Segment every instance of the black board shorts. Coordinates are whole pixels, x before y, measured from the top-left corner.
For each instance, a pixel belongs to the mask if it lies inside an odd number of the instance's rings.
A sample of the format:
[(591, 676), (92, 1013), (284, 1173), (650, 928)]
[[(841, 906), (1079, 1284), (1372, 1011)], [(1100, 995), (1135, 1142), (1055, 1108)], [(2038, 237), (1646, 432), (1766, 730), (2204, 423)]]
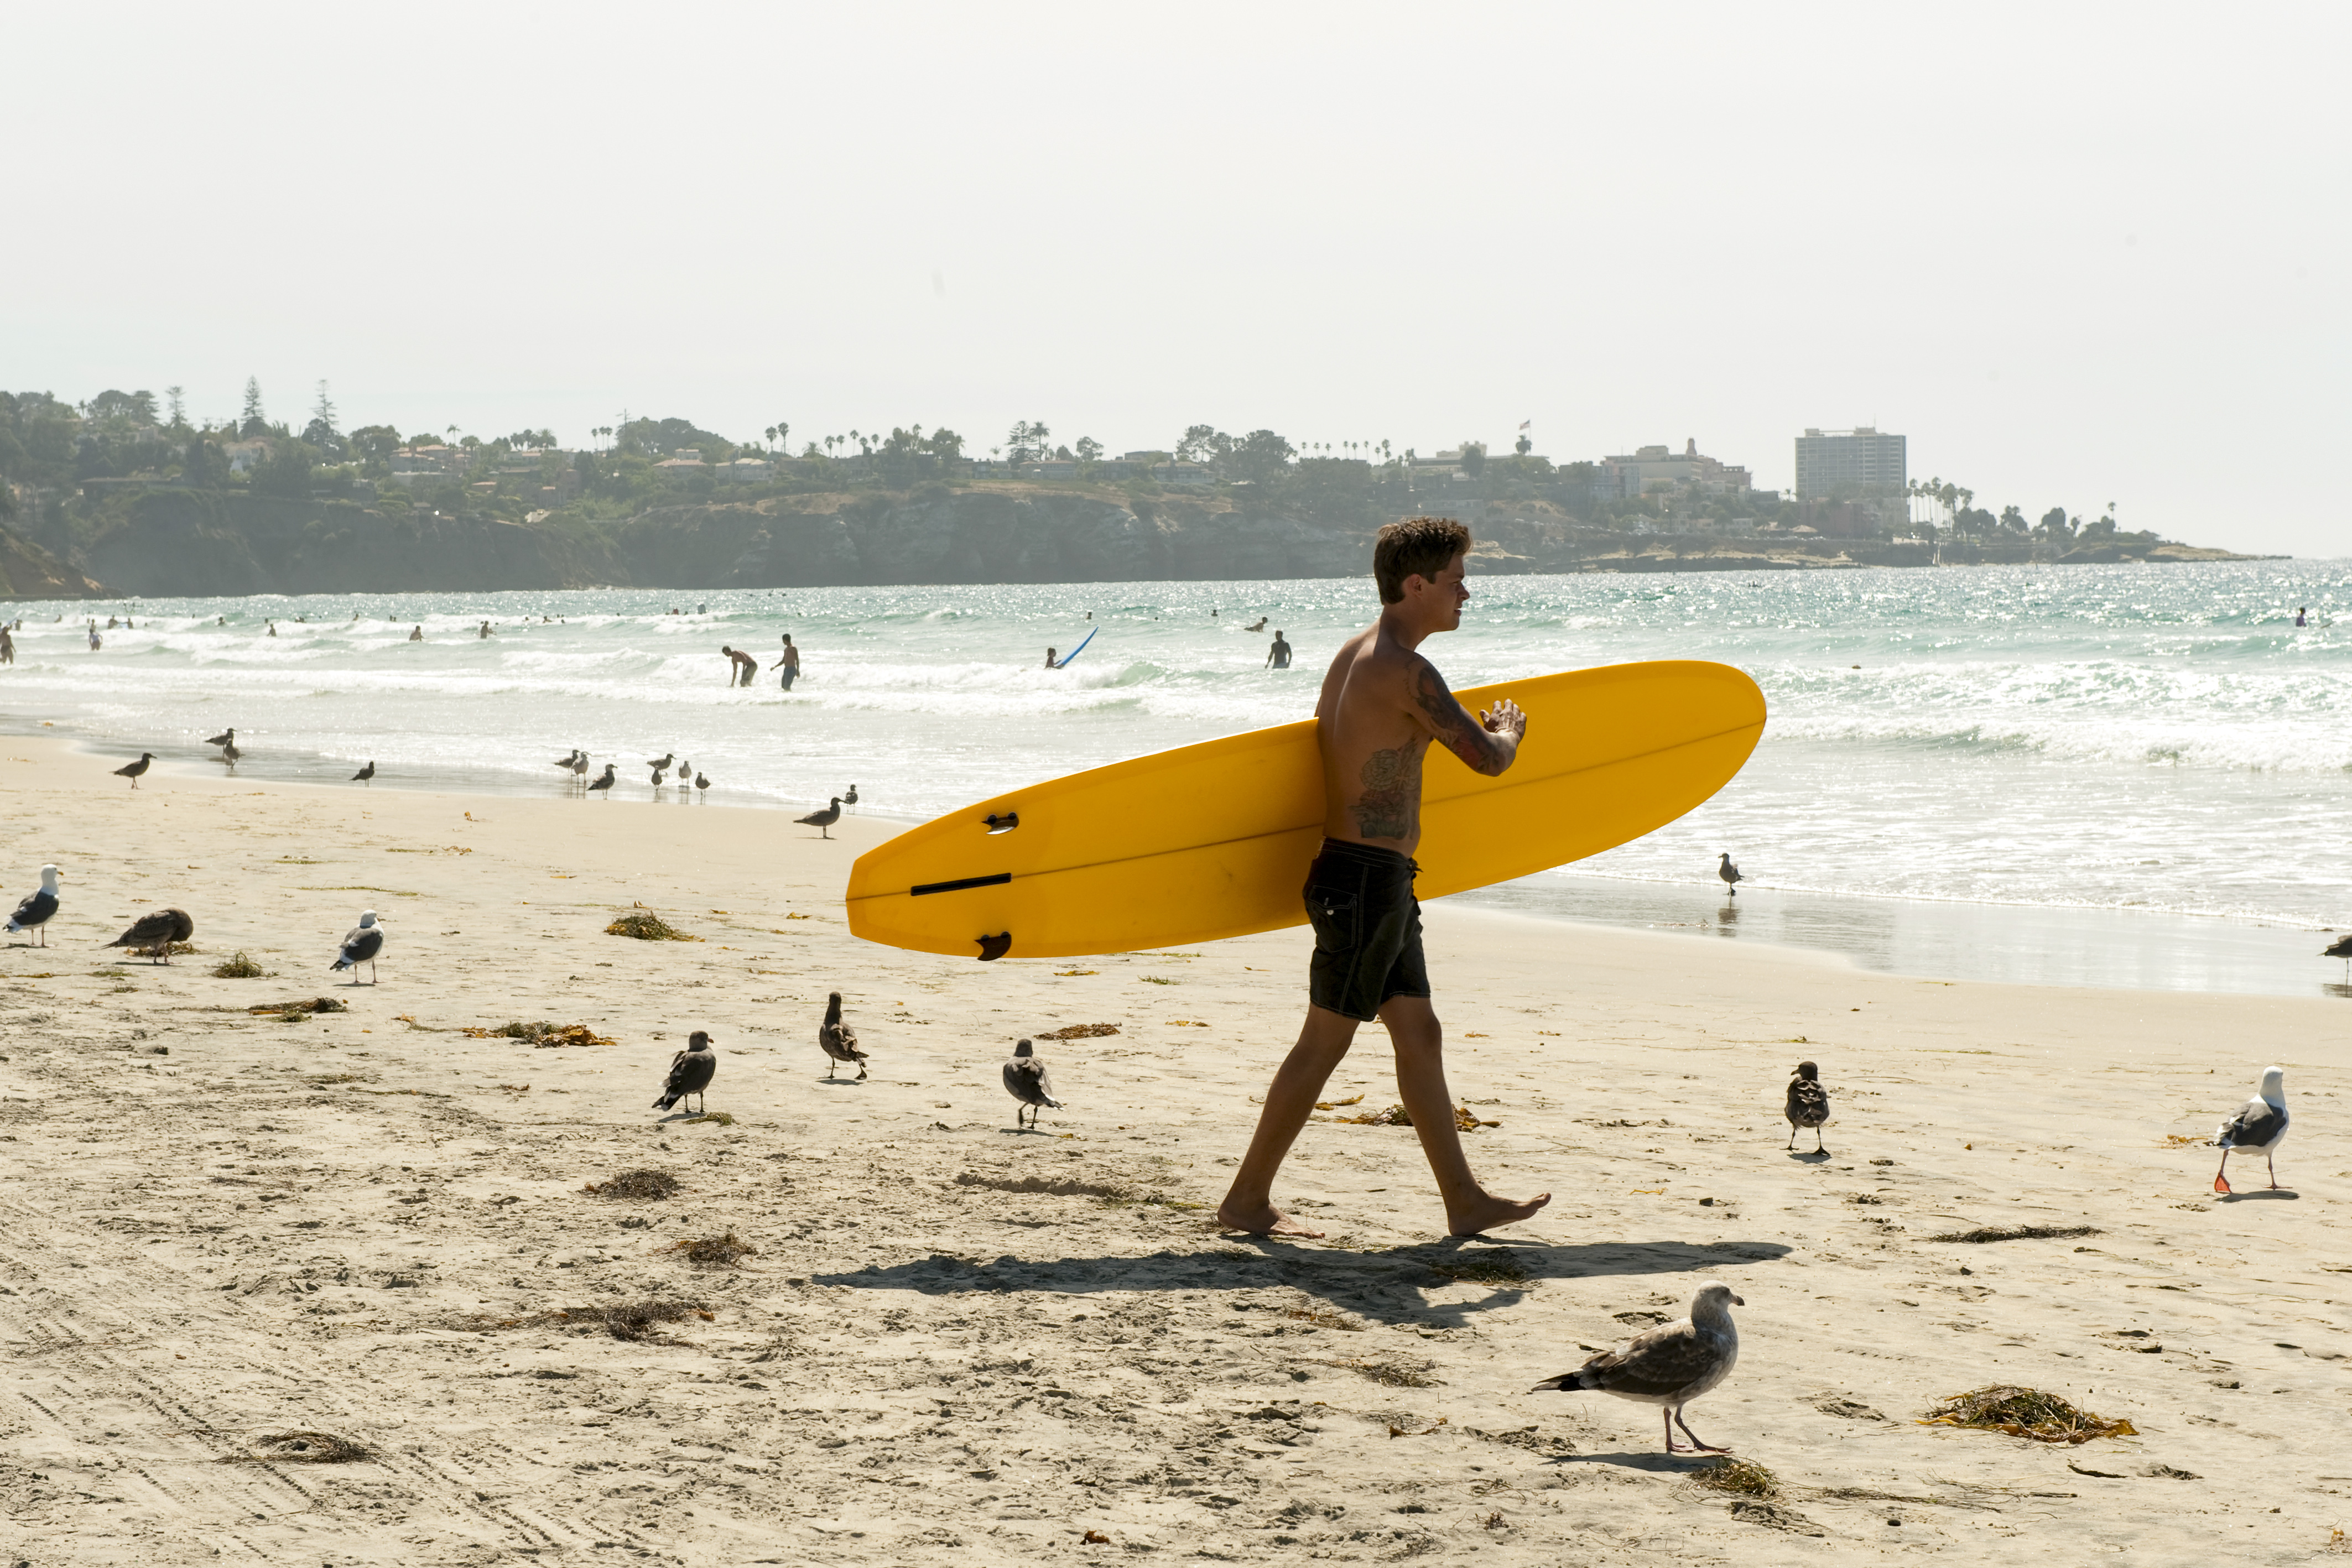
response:
[(1384, 1001), (1398, 996), (1429, 998), (1432, 994), (1424, 962), (1419, 904), (1412, 892), (1417, 867), (1409, 857), (1391, 850), (1325, 838), (1301, 893), (1317, 943), (1310, 963), (1310, 1002), (1359, 1021), (1372, 1021)]

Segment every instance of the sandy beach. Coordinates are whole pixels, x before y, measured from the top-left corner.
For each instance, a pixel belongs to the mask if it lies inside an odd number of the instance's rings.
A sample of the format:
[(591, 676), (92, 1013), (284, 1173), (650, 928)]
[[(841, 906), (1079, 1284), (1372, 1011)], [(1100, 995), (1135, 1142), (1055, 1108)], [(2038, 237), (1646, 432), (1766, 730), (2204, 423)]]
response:
[[(1828, 1554), (2298, 1563), (2352, 1526), (2350, 1245), (2324, 1219), (2352, 1181), (2339, 1137), (2340, 1002), (1959, 984), (1867, 973), (1818, 956), (1430, 907), (1430, 962), (1477, 1166), (1500, 1191), (1556, 1195), (1536, 1221), (1475, 1242), (1450, 1240), (1410, 1128), (1314, 1124), (1276, 1193), (1331, 1233), (1319, 1243), (1219, 1236), (1206, 1222), (1303, 1006), (1304, 929), (1182, 952), (978, 965), (876, 948), (847, 935), (839, 896), (852, 858), (897, 830), (853, 814), (825, 841), (781, 813), (650, 798), (639, 774), (604, 801), (266, 784), (158, 767), (134, 793), (101, 758), (19, 737), (0, 744), (9, 908), (52, 861), (66, 877), (48, 945), (0, 951), (0, 1138), (9, 1176), (0, 1249), (0, 1503), (12, 1561), (36, 1564), (1083, 1562), (1280, 1559), (1812, 1563)], [(1686, 1303), (1708, 1279), (1742, 1294), (1740, 1365), (1687, 1419), (1780, 1480), (1763, 1503), (1697, 1485), (1713, 1459), (1665, 1456), (1650, 1406), (1526, 1390)], [(1937, 1400), (1998, 1381), (2052, 1390), (2140, 1434), (2070, 1447), (1916, 1424)], [(2266, 1193), (2260, 1157), (2231, 1161), (2238, 1198), (2215, 1198), (2209, 1139), (2274, 1061), (2296, 1124)], [(1066, 1107), (1021, 1134), (997, 1071), (1015, 1039), (1093, 1023), (1117, 1031), (1040, 1043)], [(1798, 1060), (1817, 1060), (1836, 1107), (1824, 1160), (1787, 1153), (1780, 1092)], [(651, 1111), (670, 1055), (698, 1028), (722, 1053), (705, 1122)], [(100, 948), (143, 911), (186, 908), (199, 951), (161, 967)], [(1349, 1114), (1395, 1104), (1384, 1037), (1369, 1030), (1331, 1087)], [(828, 1079), (814, 1033), (833, 988), (872, 1055), (868, 1080)], [(380, 986), (351, 988), (326, 967), (363, 907), (386, 923)], [(670, 1197), (628, 1201), (583, 1189), (641, 1168), (675, 1176)], [(641, 943), (604, 930), (642, 905), (699, 940)], [(611, 1040), (585, 1046), (467, 1033), (544, 1019)], [(1978, 1245), (1931, 1237), (2017, 1225), (2090, 1230)], [(694, 1261), (692, 1243), (730, 1235), (754, 1249), (731, 1263)], [(349, 1010), (282, 1016), (253, 1009), (325, 997)], [(268, 976), (213, 977), (239, 950)]]

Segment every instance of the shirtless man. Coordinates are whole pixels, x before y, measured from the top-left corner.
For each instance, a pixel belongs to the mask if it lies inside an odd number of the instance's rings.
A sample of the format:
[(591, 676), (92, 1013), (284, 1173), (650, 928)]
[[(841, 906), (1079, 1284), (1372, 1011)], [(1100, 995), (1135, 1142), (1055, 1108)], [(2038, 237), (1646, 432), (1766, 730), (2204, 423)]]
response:
[(782, 655), (776, 663), (768, 667), (772, 670), (781, 668), (783, 672), (781, 680), (782, 689), (790, 692), (800, 671), (800, 654), (790, 634), (782, 634)]
[(739, 685), (745, 687), (751, 686), (760, 669), (759, 662), (755, 655), (723, 645), (720, 651), (730, 658), (730, 688)]
[(1224, 1228), (1260, 1234), (1318, 1235), (1273, 1206), (1270, 1188), (1281, 1163), (1361, 1024), (1377, 1017), (1391, 1033), (1398, 1087), (1444, 1200), (1450, 1233), (1464, 1237), (1527, 1219), (1549, 1202), (1549, 1193), (1521, 1202), (1492, 1195), (1473, 1176), (1462, 1147), (1442, 1061), (1442, 1028), (1431, 1004), (1411, 856), (1419, 841), (1423, 757), (1433, 739), (1482, 775), (1502, 774), (1514, 761), (1527, 719), (1507, 698), (1475, 717), (1456, 701), (1434, 666), (1415, 650), (1429, 635), (1456, 629), (1469, 595), (1463, 580), (1469, 530), (1451, 519), (1417, 517), (1382, 528), (1374, 552), (1374, 571), (1383, 605), (1378, 622), (1342, 647), (1327, 674), (1316, 712), (1327, 792), (1326, 838), (1302, 890), (1317, 942), (1310, 966), (1310, 1006), (1297, 1042), (1272, 1081), (1254, 1137), (1216, 1217)]
[(1265, 668), (1288, 669), (1291, 664), (1292, 649), (1286, 640), (1284, 632), (1277, 629), (1265, 663)]

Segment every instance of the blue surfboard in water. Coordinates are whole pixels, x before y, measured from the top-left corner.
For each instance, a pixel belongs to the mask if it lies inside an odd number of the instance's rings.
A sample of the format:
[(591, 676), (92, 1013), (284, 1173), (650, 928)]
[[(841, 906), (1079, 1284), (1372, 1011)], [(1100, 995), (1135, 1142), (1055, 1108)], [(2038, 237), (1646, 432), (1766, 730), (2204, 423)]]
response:
[(1099, 629), (1099, 625), (1090, 631), (1085, 640), (1057, 663), (1056, 667), (1065, 667), (1078, 655), (1092, 640)]

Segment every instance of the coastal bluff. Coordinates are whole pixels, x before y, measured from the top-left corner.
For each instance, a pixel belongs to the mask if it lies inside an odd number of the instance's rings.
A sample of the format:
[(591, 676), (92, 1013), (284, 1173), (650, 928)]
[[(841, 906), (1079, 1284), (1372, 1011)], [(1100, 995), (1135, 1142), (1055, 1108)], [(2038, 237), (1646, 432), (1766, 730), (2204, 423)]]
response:
[[(558, 513), (519, 523), (485, 516), (383, 509), (353, 501), (282, 498), (164, 486), (145, 492), (72, 546), (65, 559), (18, 535), (0, 529), (0, 570), (12, 597), (183, 596), (635, 587), (685, 589), (1333, 578), (1363, 575), (1381, 516), (1336, 521), (1188, 497), (1124, 499), (1045, 489), (931, 487), (903, 495), (851, 493), (658, 506), (621, 520), (593, 521)], [(1634, 533), (1587, 526), (1543, 507), (1477, 508), (1475, 569), (1485, 573), (1749, 571), (1933, 566), (1938, 558), (1922, 544), (1806, 536)], [(2153, 559), (2233, 559), (2230, 552), (2167, 545), (2148, 553)], [(1946, 551), (1942, 564), (1998, 559), (1982, 550)], [(2090, 559), (2142, 559), (2111, 550)]]

